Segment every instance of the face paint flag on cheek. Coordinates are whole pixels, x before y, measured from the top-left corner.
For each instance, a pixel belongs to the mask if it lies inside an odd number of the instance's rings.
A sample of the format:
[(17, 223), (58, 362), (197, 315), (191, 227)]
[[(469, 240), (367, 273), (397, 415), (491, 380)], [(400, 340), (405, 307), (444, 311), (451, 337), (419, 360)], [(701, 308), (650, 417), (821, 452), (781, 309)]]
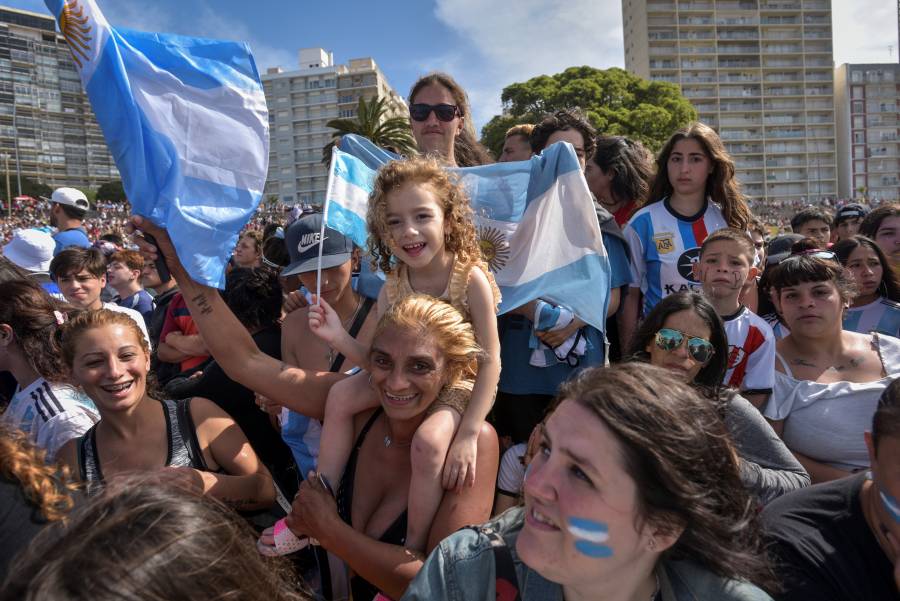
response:
[(897, 498), (894, 497), (883, 490), (879, 490), (879, 495), (886, 510), (891, 517), (896, 523), (900, 524), (900, 503)]
[(578, 552), (592, 558), (606, 558), (613, 555), (613, 550), (605, 544), (609, 538), (608, 527), (605, 523), (583, 518), (570, 518), (567, 527), (570, 534), (576, 537), (575, 547)]
[(268, 112), (260, 76), (248, 44), (159, 33), (147, 33), (111, 26), (94, 0), (45, 0), (70, 48), (84, 88), (121, 177), (133, 213), (149, 218), (154, 224), (166, 228), (192, 280), (224, 289), (226, 263), (242, 229), (254, 214), (262, 196), (267, 173), (269, 149)]

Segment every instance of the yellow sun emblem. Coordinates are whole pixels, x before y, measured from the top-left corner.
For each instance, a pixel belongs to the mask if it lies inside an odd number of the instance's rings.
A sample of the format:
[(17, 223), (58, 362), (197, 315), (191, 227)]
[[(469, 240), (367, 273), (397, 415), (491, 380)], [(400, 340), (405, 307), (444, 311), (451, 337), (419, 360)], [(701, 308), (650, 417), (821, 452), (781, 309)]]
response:
[(79, 69), (82, 67), (82, 61), (88, 62), (89, 43), (91, 39), (90, 33), (92, 28), (88, 23), (88, 19), (84, 14), (83, 8), (78, 5), (78, 0), (67, 0), (64, 4), (60, 19), (60, 29), (72, 52), (72, 56)]
[(478, 227), (479, 242), (483, 260), (487, 263), (491, 271), (496, 273), (504, 268), (510, 256), (509, 245), (503, 232), (495, 228), (489, 227)]

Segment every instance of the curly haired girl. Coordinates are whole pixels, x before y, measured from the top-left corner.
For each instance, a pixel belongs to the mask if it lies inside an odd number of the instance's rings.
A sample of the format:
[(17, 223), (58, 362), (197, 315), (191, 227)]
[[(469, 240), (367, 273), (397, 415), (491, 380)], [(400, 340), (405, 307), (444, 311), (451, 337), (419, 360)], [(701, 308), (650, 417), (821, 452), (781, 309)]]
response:
[[(421, 158), (389, 163), (379, 171), (370, 200), (367, 218), (370, 250), (374, 261), (388, 276), (378, 300), (379, 316), (391, 304), (411, 294), (422, 293), (445, 300), (459, 310), (472, 324), (483, 354), (478, 361), (478, 375), (444, 390), (428, 418), (421, 424), (411, 442), (413, 475), (410, 487), (407, 548), (424, 551), (428, 530), (443, 495), (441, 485), (447, 490), (473, 484), (475, 475), (476, 440), (480, 428), (492, 405), (500, 371), (499, 342), (495, 317), (501, 294), (481, 255), (469, 201), (462, 187), (434, 160)], [(319, 472), (331, 481), (337, 483), (352, 448), (353, 415), (380, 404), (368, 385), (366, 375), (356, 376), (358, 394), (328, 399), (320, 447)], [(334, 311), (324, 302), (310, 309), (310, 328), (336, 350), (358, 365), (368, 365), (369, 350), (348, 335)], [(399, 381), (385, 402), (397, 405), (416, 403), (416, 391)], [(385, 445), (401, 443), (386, 437)]]

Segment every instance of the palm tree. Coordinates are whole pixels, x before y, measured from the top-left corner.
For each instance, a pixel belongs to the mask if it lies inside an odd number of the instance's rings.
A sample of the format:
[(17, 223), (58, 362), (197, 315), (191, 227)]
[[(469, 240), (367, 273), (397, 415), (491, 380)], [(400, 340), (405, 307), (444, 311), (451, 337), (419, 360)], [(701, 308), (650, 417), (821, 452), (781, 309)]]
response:
[(388, 98), (373, 98), (368, 102), (360, 96), (356, 117), (333, 119), (327, 122), (326, 126), (335, 130), (332, 134), (333, 140), (326, 145), (323, 149), (322, 163), (326, 165), (330, 164), (332, 149), (342, 135), (355, 134), (365, 137), (377, 145), (404, 155), (414, 155), (416, 151), (416, 143), (412, 136), (408, 118), (397, 116), (389, 117), (387, 113), (389, 109)]

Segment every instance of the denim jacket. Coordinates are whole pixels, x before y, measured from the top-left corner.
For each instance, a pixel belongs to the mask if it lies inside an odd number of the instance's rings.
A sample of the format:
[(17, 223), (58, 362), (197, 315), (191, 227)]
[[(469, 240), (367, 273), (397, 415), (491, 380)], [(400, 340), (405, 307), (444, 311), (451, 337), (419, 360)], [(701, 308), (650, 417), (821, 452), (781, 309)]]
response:
[[(495, 588), (496, 577), (493, 552), (486, 536), (470, 529), (463, 529), (444, 540), (430, 555), (400, 601), (437, 600), (464, 601), (504, 599), (506, 595), (497, 596)], [(773, 601), (766, 593), (749, 583), (723, 579), (690, 562), (666, 561), (659, 564), (658, 571), (662, 601)], [(518, 558), (515, 548), (516, 540), (524, 521), (524, 510), (514, 507), (486, 524), (501, 533), (511, 552), (517, 575), (522, 601), (563, 601), (563, 590), (561, 585), (547, 580), (526, 565)]]

